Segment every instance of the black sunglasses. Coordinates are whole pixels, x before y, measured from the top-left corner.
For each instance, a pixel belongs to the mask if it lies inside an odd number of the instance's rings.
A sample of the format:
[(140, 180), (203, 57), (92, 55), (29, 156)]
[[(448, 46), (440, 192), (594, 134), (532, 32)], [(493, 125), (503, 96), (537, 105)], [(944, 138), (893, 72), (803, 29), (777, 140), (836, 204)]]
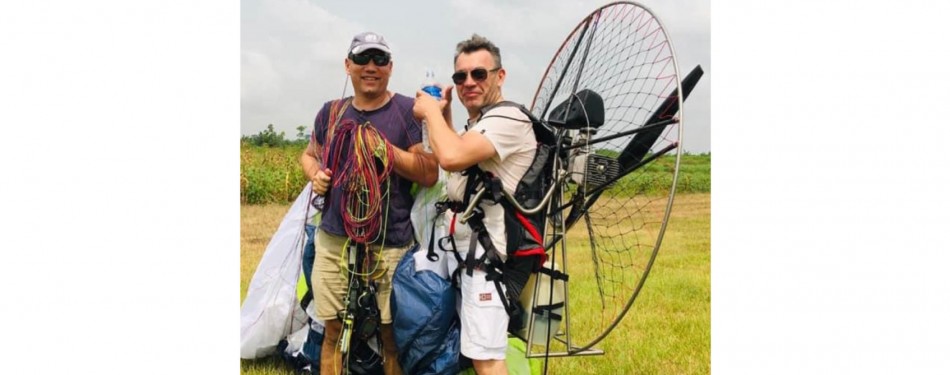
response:
[(483, 81), (488, 77), (488, 73), (497, 71), (501, 68), (499, 67), (489, 70), (482, 68), (478, 68), (474, 69), (469, 72), (459, 71), (454, 73), (451, 77), (453, 81), (456, 85), (460, 85), (464, 83), (470, 73), (473, 80), (477, 82)]
[(350, 53), (349, 58), (356, 64), (361, 66), (366, 65), (372, 60), (376, 66), (386, 66), (390, 63), (391, 57), (389, 54), (382, 53), (362, 54), (354, 54)]

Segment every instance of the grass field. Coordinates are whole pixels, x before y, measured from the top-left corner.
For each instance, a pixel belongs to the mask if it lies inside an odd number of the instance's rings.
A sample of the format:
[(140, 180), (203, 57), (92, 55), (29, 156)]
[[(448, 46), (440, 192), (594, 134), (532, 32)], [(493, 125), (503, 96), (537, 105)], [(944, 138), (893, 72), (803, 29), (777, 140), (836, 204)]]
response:
[[(304, 149), (303, 145), (288, 145), (281, 147), (267, 147), (255, 146), (242, 142), (241, 147), (241, 204), (250, 204), (290, 203), (295, 199), (301, 188), (308, 182), (300, 170), (299, 158)], [(618, 192), (661, 193), (669, 189), (675, 158), (667, 156), (658, 159), (644, 168), (621, 179), (607, 194), (614, 194)], [(681, 159), (676, 192), (685, 193), (709, 193), (711, 188), (710, 166), (711, 154), (684, 154)]]
[[(558, 358), (549, 360), (550, 374), (708, 374), (710, 370), (710, 193), (691, 193), (677, 195), (662, 247), (644, 287), (629, 313), (611, 333), (596, 346), (607, 353), (602, 356)], [(241, 297), (243, 301), (251, 277), (269, 240), (290, 205), (282, 203), (259, 205), (241, 205)], [(590, 280), (589, 267), (582, 266), (590, 260), (590, 254), (568, 254), (571, 277), (571, 290), (572, 306), (587, 306), (594, 310), (596, 305), (581, 300), (594, 294), (585, 292), (584, 279)], [(281, 362), (269, 359), (256, 361), (241, 360), (242, 374), (266, 375), (293, 374)], [(591, 337), (603, 323), (591, 318), (592, 324), (575, 324), (571, 329), (581, 337)], [(581, 307), (572, 307), (573, 321), (580, 321), (584, 314), (596, 314)], [(584, 240), (571, 237), (569, 232), (568, 242)]]

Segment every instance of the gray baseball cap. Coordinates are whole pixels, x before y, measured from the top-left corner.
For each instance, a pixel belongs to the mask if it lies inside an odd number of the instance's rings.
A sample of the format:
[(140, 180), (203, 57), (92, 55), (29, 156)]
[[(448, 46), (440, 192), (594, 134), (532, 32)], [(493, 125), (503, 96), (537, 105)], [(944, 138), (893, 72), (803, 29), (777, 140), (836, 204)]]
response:
[(364, 32), (362, 33), (355, 35), (351, 43), (349, 53), (358, 54), (370, 49), (377, 49), (389, 54), (391, 54), (389, 47), (383, 36), (373, 32)]

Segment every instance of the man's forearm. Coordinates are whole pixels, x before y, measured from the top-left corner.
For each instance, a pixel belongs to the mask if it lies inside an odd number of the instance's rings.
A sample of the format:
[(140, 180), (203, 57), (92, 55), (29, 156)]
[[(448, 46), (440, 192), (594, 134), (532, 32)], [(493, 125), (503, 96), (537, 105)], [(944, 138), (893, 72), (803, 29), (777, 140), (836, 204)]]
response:
[(305, 177), (309, 180), (313, 178), (318, 170), (322, 169), (322, 163), (315, 157), (304, 152), (300, 158), (301, 167)]
[(451, 126), (447, 122), (447, 118), (429, 114), (426, 118), (426, 122), (428, 127), (430, 147), (432, 148), (435, 159), (437, 163), (447, 156), (447, 152), (449, 152), (455, 147), (457, 148), (460, 144), (461, 139)]
[(450, 172), (462, 171), (471, 166), (488, 159), (495, 155), (494, 145), (480, 132), (467, 132), (460, 136), (451, 128), (435, 113), (426, 115), (431, 145), (439, 167)]
[(323, 168), (322, 162), (320, 156), (323, 148), (312, 138), (308, 144), (307, 147), (302, 153), (300, 157), (300, 162), (302, 170), (308, 180), (312, 180), (320, 169)]
[(434, 156), (430, 153), (421, 152), (421, 145), (416, 145), (412, 148), (420, 148), (411, 152), (402, 150), (397, 147), (393, 147), (395, 160), (394, 161), (394, 168), (397, 174), (403, 177), (427, 187), (434, 185), (438, 178), (438, 166)]

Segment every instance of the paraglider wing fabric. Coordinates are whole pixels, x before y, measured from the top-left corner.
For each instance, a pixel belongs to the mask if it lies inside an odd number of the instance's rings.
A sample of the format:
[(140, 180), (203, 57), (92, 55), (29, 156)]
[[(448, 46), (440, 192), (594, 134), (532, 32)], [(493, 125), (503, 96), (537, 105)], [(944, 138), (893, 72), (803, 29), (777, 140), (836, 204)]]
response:
[(428, 367), (427, 371), (422, 372), (423, 374), (444, 375), (457, 375), (460, 371), (460, 321), (457, 319), (453, 319), (443, 342), (437, 351), (438, 355)]
[[(458, 374), (459, 341), (456, 307), (456, 291), (450, 282), (435, 272), (427, 270), (417, 271), (416, 266), (417, 257), (413, 256), (419, 246), (416, 246), (405, 255), (396, 268), (393, 281), (392, 306), (394, 335), (399, 352), (398, 359), (404, 373), (411, 374)], [(453, 342), (451, 333), (453, 324), (455, 337)]]
[(278, 343), (300, 325), (305, 324), (305, 316), (301, 319), (303, 311), (299, 308), (296, 288), (301, 269), (301, 258), (305, 235), (305, 225), (316, 213), (309, 201), (311, 188), (309, 182), (292, 205), (265, 249), (264, 254), (251, 280), (241, 311), (241, 358), (248, 359), (261, 358), (274, 353)]
[[(444, 171), (439, 173), (440, 179), (433, 187), (421, 187), (416, 194), (413, 206), (410, 213), (410, 218), (413, 225), (416, 240), (422, 253), (417, 255), (415, 267), (416, 271), (429, 270), (435, 272), (444, 278), (448, 278), (450, 264), (455, 261), (453, 255), (442, 251), (436, 244), (430, 244), (430, 240), (439, 240), (448, 234), (444, 223), (443, 214), (438, 214), (435, 203), (442, 200), (446, 197)], [(424, 259), (429, 249), (431, 245), (438, 257), (434, 262)], [(443, 256), (451, 259), (441, 259)]]

